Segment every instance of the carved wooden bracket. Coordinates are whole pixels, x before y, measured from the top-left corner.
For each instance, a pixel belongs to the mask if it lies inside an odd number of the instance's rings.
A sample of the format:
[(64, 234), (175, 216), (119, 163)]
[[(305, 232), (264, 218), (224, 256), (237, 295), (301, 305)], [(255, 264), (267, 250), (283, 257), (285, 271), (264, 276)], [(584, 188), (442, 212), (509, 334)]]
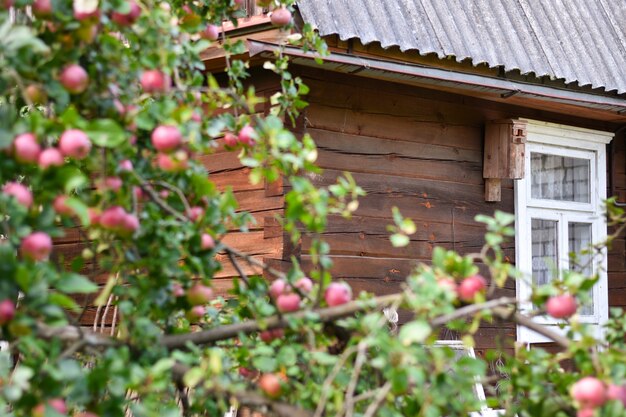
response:
[(492, 202), (501, 201), (501, 179), (520, 179), (524, 177), (524, 166), (525, 146), (527, 135), (527, 122), (516, 119), (491, 120), (486, 123), (483, 168), (483, 176), (485, 180), (485, 200)]

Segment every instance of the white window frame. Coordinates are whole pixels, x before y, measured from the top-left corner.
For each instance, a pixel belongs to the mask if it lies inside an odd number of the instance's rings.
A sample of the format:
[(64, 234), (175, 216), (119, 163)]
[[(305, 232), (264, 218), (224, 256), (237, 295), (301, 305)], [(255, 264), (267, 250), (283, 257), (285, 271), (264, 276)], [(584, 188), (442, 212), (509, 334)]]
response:
[[(606, 145), (614, 138), (612, 133), (532, 120), (527, 120), (527, 142), (525, 152), (525, 177), (515, 182), (516, 250), (516, 265), (523, 274), (523, 278), (517, 280), (516, 291), (522, 312), (532, 310), (533, 306), (529, 299), (531, 291), (529, 284), (532, 280), (532, 261), (531, 218), (537, 218), (558, 221), (557, 236), (559, 270), (566, 270), (569, 266), (567, 222), (591, 223), (592, 227), (592, 239), (594, 243), (604, 241), (607, 235), (607, 228), (602, 204), (606, 197)], [(538, 152), (586, 159), (590, 159), (590, 202), (586, 203), (533, 199), (531, 195), (531, 152)], [(596, 325), (596, 336), (602, 338), (602, 324), (608, 320), (607, 258), (605, 249), (601, 261), (594, 265), (594, 272), (599, 272), (599, 280), (593, 289), (594, 314), (580, 316), (580, 321)], [(550, 340), (522, 326), (517, 326), (517, 341), (525, 343), (544, 343)], [(554, 326), (553, 330), (563, 334), (567, 330), (558, 326), (563, 322), (547, 316), (536, 317), (535, 321), (550, 326)]]

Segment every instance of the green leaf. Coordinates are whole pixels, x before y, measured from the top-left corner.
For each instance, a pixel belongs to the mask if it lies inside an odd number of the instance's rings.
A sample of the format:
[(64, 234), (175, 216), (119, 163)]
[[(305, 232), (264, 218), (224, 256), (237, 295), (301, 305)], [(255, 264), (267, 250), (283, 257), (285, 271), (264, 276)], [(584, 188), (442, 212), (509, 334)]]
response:
[(410, 242), (410, 240), (408, 236), (404, 234), (398, 233), (391, 235), (390, 238), (391, 244), (395, 247), (403, 247), (407, 246)]
[(198, 385), (202, 379), (204, 373), (202, 369), (198, 367), (194, 367), (187, 371), (183, 377), (183, 384), (187, 387), (194, 387)]
[(399, 334), (399, 338), (402, 344), (406, 346), (410, 345), (414, 343), (423, 343), (430, 334), (432, 330), (430, 326), (426, 321), (419, 320), (405, 324), (400, 330)]
[(281, 365), (288, 366), (292, 366), (296, 364), (297, 360), (297, 354), (295, 349), (291, 346), (283, 346), (280, 350), (277, 357)]
[(88, 178), (83, 174), (81, 170), (74, 166), (63, 166), (59, 171), (57, 175), (58, 180), (63, 184), (64, 190), (68, 194), (75, 190), (80, 188), (88, 183)]
[(276, 358), (263, 356), (253, 358), (253, 364), (255, 368), (262, 372), (272, 372), (276, 370), (277, 366), (277, 362)]
[(73, 273), (66, 273), (61, 275), (61, 279), (56, 283), (55, 287), (59, 290), (66, 293), (92, 293), (98, 290), (98, 286), (87, 278), (81, 275)]
[(111, 275), (108, 279), (103, 289), (94, 302), (94, 305), (99, 307), (105, 305), (110, 295), (117, 280), (115, 276)]
[(63, 308), (68, 310), (75, 311), (79, 310), (80, 308), (76, 302), (72, 298), (60, 293), (56, 292), (52, 292), (49, 296), (50, 303), (55, 304)]
[(90, 218), (87, 205), (77, 198), (73, 197), (70, 197), (65, 200), (65, 205), (72, 209), (75, 214), (80, 220), (83, 226), (89, 226), (90, 222)]
[(126, 134), (123, 128), (118, 123), (111, 119), (99, 119), (91, 122), (86, 129), (86, 133), (93, 142), (95, 144), (102, 147), (113, 148), (123, 144), (126, 140)]

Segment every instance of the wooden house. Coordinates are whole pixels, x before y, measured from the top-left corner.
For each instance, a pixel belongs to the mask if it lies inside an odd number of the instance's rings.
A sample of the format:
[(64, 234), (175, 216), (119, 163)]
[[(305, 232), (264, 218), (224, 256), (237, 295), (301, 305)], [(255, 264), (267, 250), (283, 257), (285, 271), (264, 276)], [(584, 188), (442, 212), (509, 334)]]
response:
[[(551, 263), (568, 269), (568, 253), (600, 239), (608, 232), (602, 216), (602, 200), (615, 195), (623, 205), (626, 201), (626, 31), (626, 2), (605, 0), (540, 1), (536, 0), (300, 0), (297, 5), (297, 24), (309, 23), (323, 35), (331, 51), (320, 66), (311, 54), (286, 45), (283, 53), (291, 59), (291, 70), (310, 87), (309, 104), (294, 131), (310, 133), (317, 143), (322, 174), (313, 177), (317, 185), (331, 184), (342, 171), (349, 171), (366, 193), (352, 221), (333, 216), (324, 237), (332, 246), (333, 275), (350, 283), (357, 290), (365, 289), (380, 294), (395, 292), (416, 262), (428, 262), (436, 245), (467, 253), (478, 250), (483, 242), (484, 227), (474, 221), (474, 215), (502, 210), (516, 214), (517, 239), (505, 248), (509, 260), (540, 282), (551, 279)], [(304, 236), (298, 245), (289, 245), (272, 216), (283, 209), (286, 185), (252, 186), (247, 180), (247, 172), (230, 152), (203, 157), (210, 176), (221, 186), (233, 186), (242, 208), (253, 211), (259, 226), (249, 234), (229, 236), (230, 243), (278, 267), (286, 267), (293, 254), (306, 266), (310, 240)], [(626, 241), (622, 235), (611, 247), (593, 294), (593, 305), (583, 308), (583, 320), (598, 324), (607, 318), (609, 306), (626, 306)], [(244, 19), (238, 28), (229, 28), (229, 35), (246, 40), (253, 65), (270, 57), (285, 35), (271, 26), (266, 14)], [(545, 340), (514, 325), (483, 326), (478, 333), (476, 352), (496, 346), (505, 338), (539, 343)], [(394, 205), (415, 221), (418, 229), (407, 248), (392, 248), (386, 230)], [(250, 70), (256, 89), (269, 98), (278, 87), (272, 73), (254, 65)], [(225, 65), (220, 47), (205, 51), (207, 71), (222, 72)], [(523, 282), (510, 282), (502, 293), (523, 296), (528, 288)], [(232, 272), (226, 267), (216, 285), (225, 291)]]

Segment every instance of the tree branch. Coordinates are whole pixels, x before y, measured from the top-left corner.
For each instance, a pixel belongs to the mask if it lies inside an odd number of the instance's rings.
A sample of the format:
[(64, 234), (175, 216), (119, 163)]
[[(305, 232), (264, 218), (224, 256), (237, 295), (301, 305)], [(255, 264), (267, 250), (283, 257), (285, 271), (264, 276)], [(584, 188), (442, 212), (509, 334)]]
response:
[[(223, 395), (233, 397), (237, 400), (240, 405), (265, 412), (268, 411), (282, 417), (312, 417), (314, 413), (289, 404), (273, 400), (252, 391), (239, 390), (235, 390), (217, 387), (213, 387), (208, 390), (219, 395)], [(185, 374), (189, 369), (187, 366), (177, 362), (172, 369), (172, 373), (176, 383), (181, 384)]]
[[(233, 338), (242, 333), (248, 334), (267, 329), (281, 328), (288, 326), (288, 321), (284, 318), (273, 316), (264, 320), (263, 330), (258, 322), (251, 320), (240, 323), (222, 326), (194, 333), (175, 335), (166, 335), (161, 340), (161, 344), (169, 349), (177, 349), (184, 348), (188, 342), (199, 345), (210, 344), (219, 341)], [(402, 293), (378, 297), (368, 301), (355, 301), (339, 306), (325, 308), (313, 311), (318, 317), (321, 322), (327, 322), (352, 315), (357, 312), (372, 309), (380, 308), (391, 304), (403, 296)], [(307, 310), (297, 312), (284, 316), (299, 319), (310, 316), (312, 312)]]

